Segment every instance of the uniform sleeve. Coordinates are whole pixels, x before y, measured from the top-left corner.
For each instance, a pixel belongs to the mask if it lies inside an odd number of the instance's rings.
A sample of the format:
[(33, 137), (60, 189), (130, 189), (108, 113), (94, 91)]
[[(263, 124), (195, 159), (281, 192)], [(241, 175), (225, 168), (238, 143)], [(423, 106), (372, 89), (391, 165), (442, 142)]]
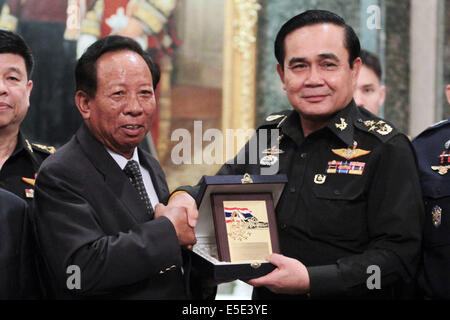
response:
[(368, 244), (364, 253), (340, 258), (332, 265), (308, 267), (310, 279), (310, 291), (311, 297), (322, 297), (330, 295), (348, 294), (354, 296), (360, 293), (368, 293), (368, 284), (377, 285), (375, 278), (369, 278), (379, 270), (380, 279), (379, 285), (382, 290), (400, 279), (407, 281), (415, 276), (419, 262), (424, 211), (421, 199), (421, 194), (416, 161), (410, 143), (404, 135), (398, 135), (374, 150), (376, 160), (374, 174), (370, 177), (369, 187), (367, 195), (367, 206)]
[[(82, 192), (83, 186), (83, 181), (88, 181), (82, 174), (78, 177), (71, 177), (63, 172), (46, 167), (42, 167), (37, 179), (35, 193), (35, 206), (33, 212), (39, 243), (51, 275), (55, 279), (60, 290), (67, 290), (67, 280), (72, 273), (67, 273), (69, 265), (79, 267), (81, 278), (81, 288), (77, 290), (71, 290), (70, 293), (80, 295), (91, 295), (106, 294), (119, 287), (133, 284), (143, 280), (158, 276), (160, 270), (169, 265), (181, 266), (181, 252), (175, 230), (171, 222), (167, 218), (163, 217), (130, 227), (129, 230), (115, 234), (107, 234), (104, 230), (104, 226), (108, 225), (108, 221), (99, 221), (94, 208)], [(111, 212), (111, 215), (120, 215), (120, 212)]]

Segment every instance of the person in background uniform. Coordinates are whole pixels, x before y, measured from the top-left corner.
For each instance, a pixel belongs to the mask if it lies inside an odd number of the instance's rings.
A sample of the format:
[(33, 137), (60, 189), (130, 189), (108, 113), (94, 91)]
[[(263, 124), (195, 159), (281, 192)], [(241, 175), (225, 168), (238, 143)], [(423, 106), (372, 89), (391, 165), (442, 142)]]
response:
[(378, 57), (374, 54), (365, 50), (361, 50), (360, 57), (362, 61), (362, 65), (360, 70), (354, 95), (354, 100), (357, 105), (366, 109), (373, 113), (374, 115), (378, 115), (380, 107), (384, 104), (386, 94), (386, 90), (385, 86), (381, 84), (382, 74), (382, 69)]
[[(274, 168), (273, 172), (287, 175), (288, 182), (276, 207), (276, 215), (281, 254), (272, 254), (266, 259), (278, 268), (263, 277), (247, 281), (254, 287), (253, 299), (331, 299), (398, 298), (397, 289), (415, 275), (420, 255), (423, 209), (415, 158), (409, 139), (387, 122), (362, 108), (358, 108), (352, 99), (361, 65), (359, 40), (351, 27), (340, 17), (328, 11), (312, 10), (295, 16), (282, 26), (275, 40), (275, 54), (278, 60), (277, 71), (293, 109), (270, 115), (252, 139), (258, 139), (264, 131), (279, 130), (279, 137), (267, 145), (267, 149), (258, 151), (259, 163), (251, 163), (256, 155), (251, 153), (251, 146), (258, 146), (261, 140), (254, 144), (250, 141), (232, 162), (224, 165), (217, 174), (224, 175), (264, 174)], [(175, 196), (185, 196), (186, 204), (193, 202), (198, 190), (198, 186), (177, 188)], [(247, 159), (243, 165), (238, 159)]]
[(5, 190), (0, 189), (0, 291), (0, 300), (11, 299), (30, 299), (39, 298), (39, 290), (32, 249), (31, 233), (29, 229), (31, 225), (28, 220), (28, 207), (24, 200)]
[(19, 35), (5, 30), (0, 30), (0, 156), (0, 187), (12, 192), (30, 204), (33, 198), (35, 176), (41, 163), (47, 156), (56, 150), (52, 147), (30, 142), (21, 132), (19, 128), (26, 115), (30, 104), (29, 99), (33, 84), (31, 77), (33, 66), (33, 59), (30, 49)]
[[(0, 28), (15, 32), (22, 36), (32, 51), (36, 62), (36, 69), (31, 78), (35, 86), (30, 98), (32, 107), (22, 125), (23, 132), (45, 143), (58, 146), (67, 142), (81, 124), (82, 120), (76, 109), (73, 99), (75, 85), (73, 77), (73, 72), (76, 61), (76, 46), (80, 25), (80, 21), (84, 14), (83, 8), (92, 4), (95, 0), (6, 0), (0, 16)], [(45, 114), (45, 119), (41, 116)]]
[[(156, 159), (137, 147), (150, 129), (151, 119), (155, 109), (155, 89), (159, 80), (159, 68), (133, 39), (120, 36), (108, 36), (93, 43), (78, 61), (75, 73), (77, 86), (76, 104), (85, 122), (69, 142), (44, 161), (37, 175), (34, 220), (45, 264), (48, 271), (50, 297), (61, 299), (81, 299), (98, 298), (121, 299), (184, 299), (191, 296), (189, 281), (190, 269), (182, 257), (182, 248), (190, 248), (196, 240), (193, 230), (197, 215), (191, 208), (178, 207), (172, 202), (165, 206), (170, 195), (163, 171)], [(78, 266), (80, 276), (80, 286), (68, 286), (68, 271), (70, 266)]]
[[(413, 144), (418, 159), (420, 178), (425, 208), (425, 223), (423, 245), (423, 266), (419, 275), (418, 282), (426, 298), (437, 299), (450, 299), (450, 223), (449, 219), (450, 209), (450, 119), (445, 119), (428, 128), (413, 140)], [(446, 87), (446, 96), (450, 105), (450, 83)]]
[[(0, 30), (0, 187), (13, 193), (31, 205), (34, 195), (35, 176), (41, 163), (47, 156), (56, 150), (52, 147), (30, 142), (20, 131), (19, 127), (27, 113), (29, 106), (29, 97), (34, 83), (30, 80), (33, 69), (33, 57), (29, 48), (22, 38), (18, 35), (9, 31)], [(23, 224), (29, 222), (22, 209), (17, 212), (17, 217), (11, 218), (13, 203), (10, 207), (2, 202), (1, 207), (5, 206), (5, 224), (0, 223), (5, 230), (9, 227), (15, 230), (5, 231), (5, 237), (18, 236), (14, 241), (22, 241), (24, 251), (17, 253), (27, 258), (23, 265), (24, 271), (22, 279), (26, 278), (27, 284), (22, 292), (22, 297), (39, 298), (45, 293), (40, 291), (35, 261), (35, 246), (34, 235), (31, 228)], [(1, 241), (3, 248), (8, 251), (14, 246), (14, 242)], [(15, 265), (15, 263), (9, 264), (8, 259), (2, 261), (7, 265)], [(9, 281), (19, 281), (19, 278), (11, 277)], [(34, 272), (33, 276), (28, 277), (32, 272)]]

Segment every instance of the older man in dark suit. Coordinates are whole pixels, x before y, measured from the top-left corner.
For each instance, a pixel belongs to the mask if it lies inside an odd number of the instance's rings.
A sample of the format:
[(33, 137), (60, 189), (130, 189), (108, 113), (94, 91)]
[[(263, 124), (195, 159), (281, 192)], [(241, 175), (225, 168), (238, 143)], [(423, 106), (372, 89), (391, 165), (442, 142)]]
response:
[(148, 132), (156, 104), (154, 91), (159, 79), (159, 69), (133, 39), (117, 36), (111, 36), (102, 39), (91, 45), (77, 63), (76, 72), (77, 92), (74, 100), (85, 122), (72, 139), (42, 165), (37, 177), (34, 214), (38, 237), (43, 253), (43, 261), (48, 271), (50, 291), (55, 298), (63, 298), (164, 299), (182, 299), (190, 297), (188, 284), (189, 268), (183, 264), (182, 248), (190, 247), (196, 241), (193, 229), (195, 225), (197, 212), (195, 208), (186, 208), (173, 206), (176, 196), (167, 207), (160, 203), (168, 203), (169, 192), (162, 169), (155, 159), (137, 147)]

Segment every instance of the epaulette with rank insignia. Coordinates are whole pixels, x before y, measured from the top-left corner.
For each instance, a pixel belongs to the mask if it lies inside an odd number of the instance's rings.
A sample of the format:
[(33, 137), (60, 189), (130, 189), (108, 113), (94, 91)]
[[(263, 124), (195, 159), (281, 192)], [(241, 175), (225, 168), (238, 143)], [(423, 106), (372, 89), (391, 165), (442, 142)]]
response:
[(293, 112), (292, 108), (291, 110), (285, 110), (271, 114), (265, 118), (265, 120), (261, 125), (260, 127), (270, 126), (274, 126), (279, 127), (285, 120), (291, 112)]
[(397, 135), (398, 131), (394, 127), (393, 125), (380, 118), (377, 117), (362, 108), (359, 108), (360, 113), (360, 117), (357, 118), (354, 123), (355, 127), (372, 134), (376, 136), (381, 141), (385, 142), (389, 140), (393, 137)]
[(53, 154), (56, 150), (53, 146), (48, 146), (36, 143), (31, 143), (32, 148), (35, 150), (49, 154)]

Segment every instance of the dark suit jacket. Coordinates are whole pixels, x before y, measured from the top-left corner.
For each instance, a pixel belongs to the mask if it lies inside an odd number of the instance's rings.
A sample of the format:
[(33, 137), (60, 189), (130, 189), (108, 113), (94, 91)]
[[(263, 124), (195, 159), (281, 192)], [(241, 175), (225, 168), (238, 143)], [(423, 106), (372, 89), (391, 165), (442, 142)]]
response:
[(13, 194), (0, 188), (0, 299), (20, 299), (37, 298), (39, 295), (37, 277), (32, 249), (32, 235), (27, 213), (28, 211), (26, 202)]
[[(38, 173), (36, 184), (33, 215), (39, 244), (43, 253), (43, 261), (48, 271), (47, 282), (53, 298), (63, 299), (82, 298), (135, 299), (186, 299), (186, 287), (183, 280), (181, 251), (174, 227), (168, 218), (162, 217), (151, 221), (137, 192), (121, 169), (108, 153), (103, 145), (94, 138), (86, 126), (82, 125), (74, 137), (54, 154), (44, 161)], [(158, 162), (147, 153), (139, 150), (140, 161), (149, 171), (160, 202), (166, 203), (169, 193), (164, 174)], [(69, 290), (66, 282), (75, 283), (74, 271), (67, 273), (70, 265), (78, 266), (81, 271), (81, 288)]]

